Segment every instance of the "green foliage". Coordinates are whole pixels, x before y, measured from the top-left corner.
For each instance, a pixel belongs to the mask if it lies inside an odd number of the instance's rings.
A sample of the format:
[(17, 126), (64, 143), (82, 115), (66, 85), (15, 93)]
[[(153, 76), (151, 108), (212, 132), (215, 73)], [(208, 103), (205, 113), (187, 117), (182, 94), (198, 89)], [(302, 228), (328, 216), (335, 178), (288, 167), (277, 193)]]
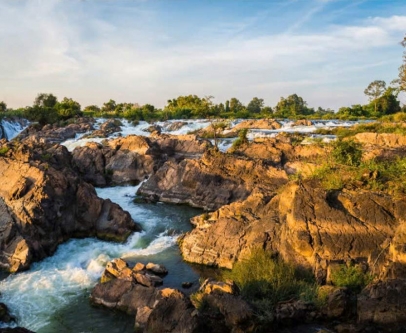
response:
[(7, 110), (7, 105), (4, 101), (0, 101), (0, 112), (6, 112)]
[(62, 101), (56, 104), (56, 109), (60, 118), (63, 119), (68, 119), (77, 116), (82, 115), (81, 108), (80, 104), (77, 102), (70, 98), (65, 97)]
[(337, 163), (343, 164), (351, 166), (356, 166), (360, 164), (362, 156), (362, 152), (361, 148), (362, 146), (358, 143), (352, 140), (338, 140), (334, 142), (333, 147), (332, 155), (334, 159)]
[(282, 97), (278, 103), (275, 108), (274, 114), (276, 117), (280, 117), (285, 118), (300, 115), (309, 115), (314, 114), (314, 109), (308, 108), (306, 103), (303, 98), (297, 95), (298, 94), (294, 94), (287, 97), (286, 99)]
[(254, 97), (249, 103), (247, 106), (247, 111), (251, 113), (260, 113), (262, 109), (264, 106), (264, 101), (262, 98)]
[(240, 130), (238, 134), (238, 138), (233, 142), (232, 146), (232, 150), (236, 150), (237, 149), (244, 144), (248, 143), (248, 139), (247, 137), (248, 129), (246, 128), (244, 128)]
[(355, 292), (359, 292), (369, 283), (373, 280), (372, 275), (366, 273), (358, 266), (351, 265), (347, 266), (345, 265), (341, 265), (338, 269), (331, 271), (331, 281), (335, 286), (342, 287), (346, 287)]
[(323, 188), (327, 190), (339, 190), (343, 188), (345, 184), (342, 173), (340, 173), (338, 168), (334, 167), (331, 163), (328, 162), (323, 164), (318, 168), (314, 171), (311, 177), (320, 181)]
[(1, 147), (0, 150), (0, 156), (5, 156), (10, 149), (9, 147), (5, 146), (3, 147)]
[(272, 258), (267, 252), (261, 249), (253, 250), (251, 257), (246, 260), (238, 262), (234, 265), (233, 269), (223, 274), (224, 278), (232, 279), (237, 284), (241, 291), (242, 296), (253, 304), (256, 308), (259, 319), (265, 321), (272, 321), (272, 309), (278, 302), (293, 299), (302, 299), (308, 301), (313, 301), (316, 297), (316, 284), (310, 274), (306, 275), (299, 271), (292, 265), (286, 263), (279, 259)]

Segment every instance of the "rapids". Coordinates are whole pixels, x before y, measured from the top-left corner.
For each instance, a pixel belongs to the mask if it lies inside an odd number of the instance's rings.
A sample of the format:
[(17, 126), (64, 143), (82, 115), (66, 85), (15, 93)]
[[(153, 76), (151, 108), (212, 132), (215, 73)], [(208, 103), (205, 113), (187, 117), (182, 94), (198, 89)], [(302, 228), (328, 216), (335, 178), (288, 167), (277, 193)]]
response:
[(0, 282), (1, 301), (7, 304), (13, 316), (17, 317), (17, 324), (40, 333), (51, 332), (133, 332), (133, 318), (90, 307), (88, 297), (91, 289), (97, 282), (107, 262), (114, 258), (121, 257), (132, 264), (138, 261), (146, 263), (150, 261), (163, 264), (168, 268), (169, 274), (164, 280), (164, 286), (180, 288), (183, 281), (197, 282), (199, 275), (183, 262), (175, 245), (177, 237), (181, 232), (190, 230), (189, 218), (200, 213), (200, 210), (187, 207), (162, 204), (139, 204), (133, 202), (138, 185), (97, 189), (98, 195), (103, 198), (109, 198), (119, 204), (132, 215), (133, 219), (142, 225), (143, 231), (132, 235), (125, 244), (112, 243), (91, 238), (73, 239), (59, 246), (54, 255), (34, 264), (28, 271), (9, 276)]

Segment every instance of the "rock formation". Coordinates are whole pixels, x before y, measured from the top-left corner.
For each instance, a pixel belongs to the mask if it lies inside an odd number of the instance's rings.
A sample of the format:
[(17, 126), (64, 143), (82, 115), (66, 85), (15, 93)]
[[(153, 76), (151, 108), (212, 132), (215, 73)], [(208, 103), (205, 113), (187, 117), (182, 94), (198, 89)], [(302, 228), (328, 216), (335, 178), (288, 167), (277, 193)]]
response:
[(149, 138), (135, 135), (123, 138), (119, 138), (107, 141), (105, 144), (90, 143), (83, 147), (77, 147), (73, 152), (73, 161), (82, 175), (85, 181), (89, 182), (96, 186), (105, 186), (109, 184), (138, 183), (144, 180), (158, 169), (166, 160), (172, 160), (177, 162), (186, 158), (191, 159), (198, 158), (211, 146), (209, 142), (204, 140), (198, 140), (195, 136), (189, 135), (182, 136), (160, 135), (153, 135)]
[(0, 266), (10, 272), (14, 272), (28, 268), (31, 262), (39, 260), (52, 254), (60, 243), (72, 237), (96, 236), (102, 239), (124, 241), (132, 231), (140, 229), (132, 220), (128, 212), (123, 211), (116, 203), (98, 198), (93, 187), (81, 180), (78, 175), (71, 167), (71, 156), (65, 147), (57, 145), (22, 144), (15, 142), (1, 146), (9, 148), (5, 156), (0, 156), (0, 225), (1, 229), (0, 240)]
[[(383, 272), (381, 262), (385, 256), (387, 263), (394, 262), (404, 265), (404, 227), (406, 199), (398, 199), (387, 195), (358, 191), (340, 191), (330, 192), (318, 187), (314, 182), (287, 185), (278, 195), (268, 196), (262, 193), (253, 193), (244, 201), (225, 206), (213, 213), (191, 219), (196, 228), (184, 236), (180, 243), (183, 258), (188, 261), (217, 266), (231, 268), (234, 262), (248, 256), (252, 247), (266, 248), (278, 253), (286, 260), (312, 269), (321, 282), (326, 279), (330, 262), (352, 260), (368, 263), (370, 267)], [(396, 274), (396, 270), (392, 264), (391, 274)], [(389, 248), (394, 249), (390, 253)]]

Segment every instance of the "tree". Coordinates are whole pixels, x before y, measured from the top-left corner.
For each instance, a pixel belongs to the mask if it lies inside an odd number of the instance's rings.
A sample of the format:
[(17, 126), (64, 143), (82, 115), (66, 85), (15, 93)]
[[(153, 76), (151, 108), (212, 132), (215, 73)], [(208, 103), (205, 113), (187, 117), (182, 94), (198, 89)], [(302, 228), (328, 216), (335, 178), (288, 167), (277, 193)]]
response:
[(230, 112), (230, 102), (228, 99), (225, 103), (225, 111), (226, 113)]
[(88, 105), (90, 106), (86, 106), (83, 111), (87, 113), (96, 113), (100, 112), (100, 108), (96, 105)]
[(53, 108), (56, 106), (57, 102), (57, 97), (52, 94), (51, 94), (42, 93), (38, 94), (34, 102), (34, 106), (48, 108)]
[(365, 95), (369, 96), (369, 100), (374, 102), (374, 105), (375, 113), (377, 113), (377, 99), (384, 93), (386, 89), (386, 85), (385, 81), (380, 80), (376, 80), (372, 82), (368, 85), (368, 86), (364, 91)]
[(81, 115), (81, 106), (78, 102), (73, 100), (73, 99), (65, 97), (62, 101), (56, 104), (56, 108), (58, 112), (58, 114), (62, 119), (66, 119), (71, 118), (77, 115)]
[(7, 104), (3, 101), (1, 101), (0, 104), (0, 112), (6, 112), (7, 110)]
[(244, 110), (244, 105), (236, 98), (231, 98), (229, 104), (230, 111), (236, 113)]
[(374, 110), (378, 110), (379, 115), (387, 115), (396, 113), (400, 111), (400, 103), (397, 99), (396, 93), (394, 93), (396, 89), (389, 87), (382, 96), (375, 100), (375, 105), (376, 109)]
[(116, 107), (117, 106), (115, 101), (111, 99), (108, 102), (104, 103), (101, 109), (101, 111), (106, 112), (111, 112), (115, 111)]
[(282, 97), (278, 103), (275, 108), (275, 116), (280, 117), (287, 117), (301, 115), (308, 115), (314, 113), (314, 109), (308, 108), (306, 103), (303, 98), (297, 95), (298, 94), (294, 94), (287, 97), (286, 99)]
[(264, 100), (260, 98), (256, 97), (254, 97), (249, 103), (247, 106), (247, 110), (251, 113), (260, 113), (264, 105)]

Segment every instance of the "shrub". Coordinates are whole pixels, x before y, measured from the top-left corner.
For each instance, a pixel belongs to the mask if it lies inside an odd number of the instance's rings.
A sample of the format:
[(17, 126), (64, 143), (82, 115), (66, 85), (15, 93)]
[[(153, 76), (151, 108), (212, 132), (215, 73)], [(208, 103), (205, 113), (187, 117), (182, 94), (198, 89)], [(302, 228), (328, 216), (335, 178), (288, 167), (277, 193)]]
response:
[(331, 271), (331, 281), (335, 286), (342, 287), (346, 287), (355, 292), (360, 292), (367, 284), (371, 282), (373, 278), (371, 274), (364, 273), (361, 267), (352, 265), (347, 266), (345, 265), (341, 265), (338, 269)]
[(353, 140), (338, 140), (333, 143), (333, 148), (332, 155), (334, 159), (337, 163), (343, 164), (351, 166), (358, 166), (361, 162), (362, 154), (361, 145)]
[(293, 299), (302, 299), (311, 300), (316, 297), (316, 288), (313, 279), (308, 276), (304, 277), (302, 273), (296, 270), (293, 265), (283, 262), (281, 259), (273, 258), (265, 251), (261, 249), (253, 250), (252, 255), (246, 260), (236, 263), (231, 271), (223, 273), (224, 278), (232, 279), (237, 284), (241, 291), (242, 296), (253, 303), (257, 308), (259, 314), (266, 316), (268, 312), (273, 310), (273, 308), (278, 302)]
[(6, 147), (1, 147), (0, 150), (0, 156), (5, 156), (6, 154), (10, 149), (11, 148), (4, 146)]
[(242, 145), (249, 142), (247, 137), (248, 129), (246, 128), (244, 128), (240, 130), (238, 134), (238, 138), (233, 142), (232, 149), (235, 150), (237, 149)]

